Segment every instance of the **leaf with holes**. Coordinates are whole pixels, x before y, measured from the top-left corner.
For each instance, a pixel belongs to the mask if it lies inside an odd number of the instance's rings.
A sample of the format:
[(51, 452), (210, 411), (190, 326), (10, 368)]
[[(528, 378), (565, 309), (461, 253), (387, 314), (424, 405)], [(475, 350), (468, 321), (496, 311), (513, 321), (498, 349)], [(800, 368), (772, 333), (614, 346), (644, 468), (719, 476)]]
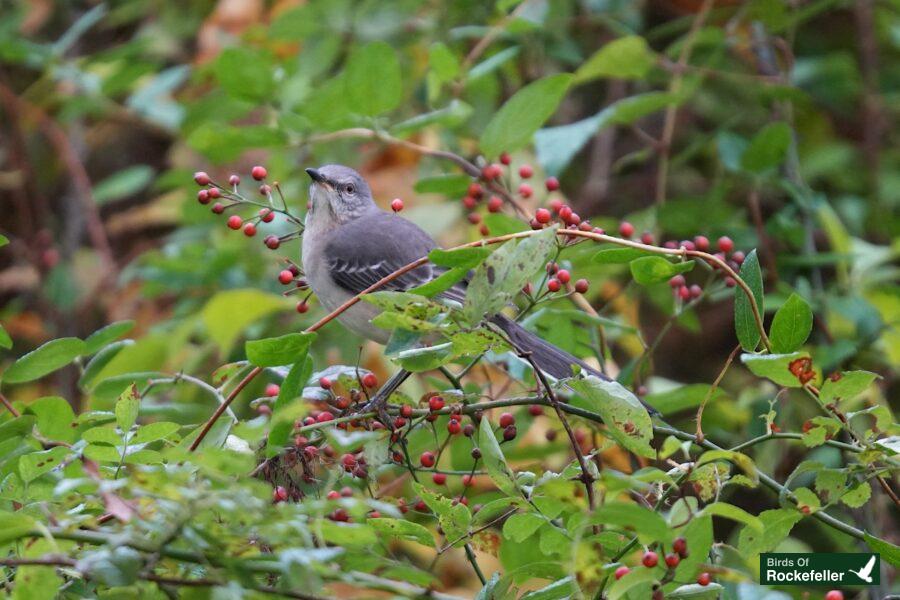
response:
[(647, 411), (634, 394), (616, 381), (608, 381), (592, 376), (566, 380), (566, 384), (579, 395), (572, 403), (600, 414), (611, 435), (627, 449), (641, 456), (654, 457), (656, 453), (650, 445), (653, 433), (652, 421)]

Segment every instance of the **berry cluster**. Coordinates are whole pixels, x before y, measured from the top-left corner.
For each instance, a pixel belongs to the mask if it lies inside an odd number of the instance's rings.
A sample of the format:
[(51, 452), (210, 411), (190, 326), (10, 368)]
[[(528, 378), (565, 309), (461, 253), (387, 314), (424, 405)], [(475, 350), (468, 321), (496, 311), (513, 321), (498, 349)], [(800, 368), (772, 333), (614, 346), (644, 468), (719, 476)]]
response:
[[(671, 581), (674, 575), (674, 571), (682, 561), (689, 556), (686, 538), (680, 537), (674, 540), (672, 547), (672, 552), (667, 554), (662, 558), (666, 569), (666, 574), (664, 581)], [(646, 550), (642, 556), (641, 562), (643, 566), (649, 569), (656, 568), (660, 562), (660, 558), (658, 553), (651, 550)], [(710, 573), (706, 572), (701, 572), (697, 577), (696, 582), (703, 587), (708, 586), (712, 580)], [(624, 565), (618, 567), (614, 572), (614, 577), (617, 581), (632, 571), (629, 567)], [(654, 588), (654, 599), (664, 597), (661, 588)]]
[[(227, 227), (233, 230), (242, 230), (247, 237), (253, 237), (257, 234), (259, 226), (273, 222), (277, 213), (298, 228), (291, 233), (280, 236), (272, 234), (264, 237), (264, 245), (273, 250), (278, 249), (283, 242), (297, 237), (302, 233), (303, 223), (288, 212), (287, 205), (278, 182), (265, 183), (268, 173), (265, 167), (257, 165), (251, 169), (251, 177), (259, 183), (258, 193), (264, 198), (263, 202), (253, 200), (241, 194), (239, 190), (241, 179), (237, 174), (231, 174), (228, 179), (228, 186), (219, 185), (206, 172), (200, 171), (194, 173), (194, 182), (201, 187), (197, 194), (197, 201), (204, 206), (212, 203), (211, 211), (215, 214), (222, 214), (228, 211), (235, 211), (249, 206), (257, 209), (255, 216), (244, 218), (237, 214), (230, 215), (226, 222)], [(277, 202), (273, 190), (277, 195)]]

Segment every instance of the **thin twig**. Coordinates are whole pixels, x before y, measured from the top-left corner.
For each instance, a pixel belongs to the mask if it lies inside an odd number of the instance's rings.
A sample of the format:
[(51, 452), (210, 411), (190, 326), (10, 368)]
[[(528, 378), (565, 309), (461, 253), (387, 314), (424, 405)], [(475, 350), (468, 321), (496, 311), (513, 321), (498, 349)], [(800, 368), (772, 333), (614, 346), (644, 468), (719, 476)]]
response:
[(714, 381), (700, 405), (696, 415), (696, 434), (698, 441), (702, 442), (705, 438), (702, 428), (702, 421), (703, 413), (707, 404), (712, 397), (725, 375), (737, 353), (741, 348), (739, 343), (732, 351), (728, 357), (723, 367)]
[(13, 416), (13, 417), (17, 418), (21, 416), (19, 412), (4, 395), (0, 392), (0, 403), (2, 403)]

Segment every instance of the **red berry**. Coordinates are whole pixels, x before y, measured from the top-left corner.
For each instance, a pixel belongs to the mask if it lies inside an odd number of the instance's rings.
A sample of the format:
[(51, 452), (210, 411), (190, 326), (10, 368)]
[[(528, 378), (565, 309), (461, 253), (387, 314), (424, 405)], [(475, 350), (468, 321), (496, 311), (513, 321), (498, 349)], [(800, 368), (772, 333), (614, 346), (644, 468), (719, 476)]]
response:
[(619, 226), (619, 232), (622, 237), (626, 238), (630, 238), (634, 235), (635, 229), (633, 225), (627, 221), (623, 221)]
[(501, 198), (497, 196), (492, 196), (489, 200), (487, 205), (489, 212), (494, 213), (499, 212), (502, 207), (503, 202)]
[(499, 421), (500, 426), (504, 428), (513, 425), (515, 422), (515, 418), (513, 414), (508, 412), (504, 412), (506, 413), (501, 414)]
[(529, 405), (528, 410), (529, 414), (536, 417), (543, 415), (544, 411), (542, 406), (535, 404), (531, 404), (533, 405)]
[(305, 300), (297, 303), (296, 307), (296, 311), (301, 314), (305, 314), (309, 310), (309, 306), (307, 302)]
[(674, 568), (678, 565), (680, 561), (680, 557), (676, 554), (666, 554), (665, 561), (666, 565), (670, 568)]
[(332, 421), (334, 418), (333, 414), (329, 411), (324, 411), (315, 418), (318, 423), (322, 423)]
[(481, 221), (481, 215), (477, 213), (473, 212), (467, 215), (467, 218), (470, 223), (474, 225), (479, 224)]
[(241, 228), (243, 222), (241, 218), (236, 215), (231, 215), (227, 221), (227, 226), (233, 230), (237, 230)]
[(844, 596), (842, 592), (838, 590), (830, 590), (825, 596), (825, 600), (844, 600)]
[(478, 200), (482, 197), (483, 193), (483, 189), (480, 184), (476, 182), (472, 182), (468, 187), (467, 194), (476, 200)]
[(644, 232), (641, 237), (641, 242), (646, 245), (653, 245), (655, 242), (654, 236), (649, 232)]
[(736, 281), (734, 278), (730, 277), (726, 277), (725, 280), (726, 287), (727, 287), (731, 288), (736, 286)]
[(525, 164), (520, 167), (518, 171), (520, 178), (527, 179), (533, 176), (533, 168), (529, 165)]
[(474, 197), (470, 196), (465, 196), (462, 201), (465, 208), (470, 211), (474, 209), (477, 205), (477, 201)]
[(432, 477), (433, 483), (437, 485), (445, 485), (447, 477), (445, 473), (434, 473)]
[(734, 248), (734, 242), (728, 236), (723, 236), (718, 239), (717, 243), (717, 247), (719, 251), (727, 253), (731, 252)]
[(280, 272), (278, 276), (278, 281), (284, 285), (288, 285), (292, 282), (294, 278), (294, 274), (290, 270), (286, 269)]
[(543, 226), (536, 218), (532, 218), (529, 222), (529, 226), (530, 226), (532, 230), (540, 230), (544, 227)]
[(267, 170), (262, 166), (254, 166), (251, 171), (252, 177), (258, 181), (264, 180), (267, 176)]
[(582, 279), (577, 280), (574, 286), (576, 292), (583, 294), (587, 292), (589, 288), (589, 283), (587, 279), (582, 278)]
[(277, 486), (273, 492), (273, 501), (277, 503), (285, 501), (288, 499), (288, 493), (286, 489), (282, 486)]
[(243, 233), (248, 237), (252, 237), (256, 235), (257, 229), (254, 223), (250, 222), (245, 224), (243, 228)]
[(552, 211), (558, 214), (563, 208), (564, 204), (561, 200), (557, 198), (553, 198), (549, 203), (549, 205)]
[(559, 208), (558, 213), (561, 219), (568, 222), (571, 217), (573, 213), (572, 209), (568, 205), (563, 205)]
[(514, 425), (510, 425), (504, 429), (503, 434), (503, 438), (505, 441), (509, 441), (514, 440), (517, 434), (517, 430)]
[(266, 386), (265, 391), (265, 395), (268, 397), (275, 397), (279, 395), (280, 389), (280, 385), (273, 383), (271, 383)]
[(486, 237), (490, 235), (490, 231), (486, 224), (482, 224), (479, 228), (479, 232), (481, 236)]
[(471, 423), (467, 424), (463, 427), (463, 433), (466, 437), (470, 437), (474, 434), (475, 430), (474, 426)]
[(563, 284), (568, 283), (571, 279), (571, 275), (569, 271), (564, 269), (560, 269), (556, 274), (556, 278)]
[(552, 218), (550, 211), (545, 208), (539, 208), (535, 214), (535, 220), (542, 224), (546, 224), (550, 222)]
[(230, 185), (235, 186), (239, 185), (240, 181), (240, 177), (237, 174), (233, 174), (229, 176), (229, 180), (228, 180)]
[(396, 417), (394, 421), (394, 427), (397, 429), (401, 428), (406, 425), (406, 419), (402, 417)]
[(353, 454), (347, 453), (341, 457), (341, 461), (345, 468), (352, 469), (357, 465), (357, 459)]
[(395, 212), (399, 212), (403, 210), (404, 206), (404, 204), (402, 200), (398, 198), (395, 199), (391, 201), (391, 209)]
[(651, 551), (647, 551), (642, 558), (642, 563), (645, 567), (650, 568), (655, 567), (658, 563), (658, 553)]
[(435, 455), (431, 452), (425, 451), (420, 456), (420, 463), (423, 467), (430, 468), (434, 466), (436, 461)]
[(689, 240), (684, 240), (680, 242), (679, 246), (689, 251), (691, 251), (695, 250), (695, 245), (693, 241)]
[(701, 235), (699, 235), (694, 238), (693, 242), (697, 250), (703, 251), (707, 251), (710, 246), (710, 242), (708, 238)]
[(326, 498), (329, 500), (335, 500), (340, 499), (341, 495), (340, 494), (337, 490), (331, 490), (326, 494)]
[(365, 387), (370, 388), (375, 388), (378, 384), (378, 380), (376, 375), (372, 373), (368, 373), (362, 377), (362, 382)]
[(257, 411), (261, 414), (264, 415), (271, 415), (272, 411), (271, 407), (267, 404), (261, 404), (257, 407)]
[(674, 276), (669, 280), (669, 284), (673, 289), (677, 289), (683, 287), (686, 282), (684, 276), (679, 274)]
[(261, 208), (258, 213), (261, 218), (262, 222), (268, 223), (274, 220), (275, 214), (271, 209)]
[(400, 414), (404, 417), (409, 418), (412, 416), (413, 412), (413, 407), (409, 405), (403, 405), (400, 409)]
[(550, 177), (545, 180), (545, 185), (547, 190), (552, 192), (558, 190), (560, 186), (559, 180), (555, 177)]
[(549, 280), (547, 284), (547, 287), (550, 292), (557, 292), (561, 289), (561, 285), (560, 281), (554, 278)]
[(502, 152), (499, 158), (500, 162), (504, 165), (510, 165), (511, 163), (511, 156), (506, 152)]
[(319, 384), (322, 389), (326, 389), (327, 390), (331, 389), (332, 385), (332, 382), (326, 377), (321, 377), (319, 380)]
[(698, 575), (697, 579), (697, 583), (701, 586), (708, 586), (711, 581), (711, 575), (707, 572), (703, 572)]
[(502, 173), (502, 168), (498, 165), (493, 164), (489, 164), (482, 168), (481, 174), (484, 179), (489, 181), (498, 178)]
[(570, 225), (578, 225), (581, 221), (581, 220), (580, 216), (576, 213), (572, 212), (566, 219), (566, 222)]
[(685, 301), (689, 300), (691, 297), (691, 293), (690, 289), (686, 286), (681, 286), (678, 290), (678, 294), (681, 299)]
[(431, 396), (428, 401), (429, 405), (429, 409), (433, 412), (440, 410), (445, 406), (444, 399), (440, 396)]
[(735, 251), (731, 256), (731, 260), (735, 262), (738, 265), (742, 265), (745, 259), (745, 254), (740, 251)]
[(448, 431), (451, 435), (456, 435), (461, 432), (462, 428), (458, 420), (452, 418), (448, 423), (447, 427)]
[(202, 171), (197, 171), (199, 172), (195, 172), (193, 178), (196, 183), (201, 186), (206, 186), (211, 182), (210, 178), (207, 173)]
[(223, 213), (225, 208), (223, 204), (216, 202), (211, 209), (214, 214), (221, 214)]
[(208, 194), (211, 199), (217, 199), (221, 197), (221, 193), (219, 189), (214, 187), (208, 190)]
[(268, 235), (264, 240), (264, 244), (270, 249), (274, 250), (280, 248), (280, 241), (278, 237), (274, 235)]
[(526, 183), (521, 183), (518, 189), (519, 194), (524, 198), (530, 198), (533, 194), (533, 190), (532, 186)]
[(695, 284), (690, 286), (690, 293), (692, 298), (698, 298), (702, 295), (703, 291), (700, 285)]
[(202, 189), (198, 191), (197, 196), (198, 202), (203, 205), (205, 205), (209, 203), (211, 199), (210, 198), (209, 190)]
[(673, 551), (679, 555), (683, 557), (687, 554), (687, 542), (685, 538), (679, 537), (674, 540), (673, 545)]
[(620, 566), (615, 570), (614, 574), (615, 580), (619, 580), (630, 572), (630, 569), (626, 566)]

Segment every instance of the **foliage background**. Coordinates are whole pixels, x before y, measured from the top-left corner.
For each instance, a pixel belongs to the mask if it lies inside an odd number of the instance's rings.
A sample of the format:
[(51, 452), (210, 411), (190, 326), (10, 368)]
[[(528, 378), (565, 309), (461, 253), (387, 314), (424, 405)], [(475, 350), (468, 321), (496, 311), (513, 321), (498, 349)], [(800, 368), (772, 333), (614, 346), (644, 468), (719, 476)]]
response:
[[(897, 118), (900, 83), (900, 4), (894, 1), (698, 2), (686, 1), (380, 1), (60, 2), (4, 2), (0, 31), (2, 233), (11, 241), (0, 253), (1, 320), (8, 337), (4, 365), (53, 338), (86, 337), (108, 323), (126, 321), (114, 358), (85, 375), (87, 358), (32, 382), (4, 382), (3, 391), (21, 411), (45, 397), (63, 397), (77, 413), (113, 410), (124, 380), (140, 372), (185, 373), (208, 382), (217, 366), (246, 358), (242, 342), (301, 330), (325, 315), (317, 305), (301, 316), (280, 295), (278, 256), (298, 257), (299, 242), (286, 243), (276, 252), (223, 227), (222, 219), (196, 203), (190, 173), (202, 167), (220, 180), (262, 162), (299, 215), (307, 201), (305, 167), (338, 161), (361, 169), (383, 207), (400, 196), (408, 216), (449, 246), (480, 238), (459, 202), (469, 181), (453, 163), (389, 141), (386, 136), (472, 158), (511, 150), (514, 164), (532, 163), (540, 176), (559, 176), (562, 196), (584, 218), (613, 232), (622, 218), (662, 240), (729, 235), (741, 251), (757, 248), (765, 279), (767, 322), (794, 291), (806, 299), (816, 315), (807, 346), (820, 375), (842, 370), (867, 370), (881, 377), (843, 407), (845, 411), (880, 409), (875, 436), (895, 434), (900, 300), (897, 266), (900, 190)], [(682, 312), (667, 285), (636, 286), (626, 265), (598, 265), (589, 249), (564, 254), (576, 276), (591, 279), (587, 298), (606, 319), (607, 360), (678, 428), (693, 433), (695, 412), (736, 344), (731, 291), (712, 285), (703, 301)], [(187, 506), (217, 506), (225, 521), (198, 516), (195, 537), (180, 541), (198, 551), (219, 535), (231, 552), (250, 536), (276, 546), (292, 543), (288, 512), (270, 506), (264, 483), (228, 487), (228, 477), (250, 471), (211, 450), (202, 458), (206, 487), (194, 489), (190, 470), (147, 471), (132, 493), (147, 522), (127, 525), (132, 534), (161, 537)], [(797, 390), (783, 392), (737, 363), (726, 372), (702, 421), (707, 437), (728, 448), (767, 432), (769, 410), (781, 431), (798, 432), (820, 407)], [(41, 450), (41, 440), (20, 435), (0, 453), (0, 509), (28, 509), (39, 521), (70, 529), (79, 519), (55, 523), (67, 510), (94, 519), (103, 508), (101, 489), (131, 498), (129, 487), (97, 488), (77, 461), (66, 467), (66, 481), (92, 499), (83, 508), (59, 490), (59, 473), (39, 474), (25, 495), (15, 486), (20, 454)], [(161, 594), (166, 585), (132, 579), (146, 565), (122, 545), (78, 567), (96, 577), (67, 584), (66, 594), (95, 594), (100, 589)], [(469, 597), (481, 587), (460, 550), (451, 551), (423, 581), (431, 557), (421, 547), (403, 548), (395, 577)], [(178, 423), (184, 437), (214, 409), (214, 401), (202, 387), (178, 384), (144, 396), (140, 420)], [(333, 324), (322, 329), (310, 350), (316, 366), (361, 364), (385, 380), (394, 367), (381, 352)], [(837, 448), (773, 440), (752, 448), (757, 467), (782, 482), (806, 459), (833, 470), (848, 467), (848, 459)], [(716, 519), (717, 558), (727, 597), (761, 598), (752, 568), (736, 552), (742, 523)], [(545, 442), (544, 432), (560, 425), (543, 416), (524, 426), (516, 444), (503, 447), (508, 459), (526, 470), (561, 469), (567, 462), (564, 444)], [(585, 356), (597, 342), (564, 298), (546, 305), (528, 321), (546, 338)], [(831, 507), (837, 518), (897, 544), (897, 506), (875, 485), (866, 505)], [(858, 551), (866, 546), (806, 518), (780, 544), (788, 550)], [(575, 73), (555, 95), (550, 87), (509, 115), (508, 127), (487, 127), (505, 101), (528, 84), (561, 73)], [(247, 439), (258, 439), (266, 424), (251, 402), (277, 374), (270, 373), (253, 382), (234, 407)], [(722, 492), (729, 503), (756, 515), (779, 504), (767, 489), (732, 486)], [(51, 567), (31, 567), (50, 577), (0, 582), (23, 597), (51, 597), (64, 578)], [(483, 551), (487, 573), (540, 561), (516, 553), (507, 538), (498, 559)], [(639, 463), (616, 446), (599, 453), (603, 464), (616, 472), (667, 462)], [(412, 399), (447, 383), (426, 373), (403, 388)], [(282, 578), (336, 578), (297, 559)], [(478, 373), (471, 386), (502, 395), (499, 372)], [(485, 219), (493, 235), (520, 228), (509, 213)], [(887, 563), (882, 584), (869, 598), (899, 591)], [(579, 582), (596, 582), (596, 565), (575, 564)], [(14, 552), (69, 551), (44, 541)], [(248, 574), (225, 567), (232, 594)], [(515, 583), (529, 590), (547, 585), (523, 576)], [(245, 523), (234, 505), (255, 508)], [(540, 189), (528, 208), (549, 199)], [(486, 481), (480, 502), (494, 497)], [(45, 400), (54, 415), (66, 409)], [(270, 231), (289, 230), (277, 220)]]

